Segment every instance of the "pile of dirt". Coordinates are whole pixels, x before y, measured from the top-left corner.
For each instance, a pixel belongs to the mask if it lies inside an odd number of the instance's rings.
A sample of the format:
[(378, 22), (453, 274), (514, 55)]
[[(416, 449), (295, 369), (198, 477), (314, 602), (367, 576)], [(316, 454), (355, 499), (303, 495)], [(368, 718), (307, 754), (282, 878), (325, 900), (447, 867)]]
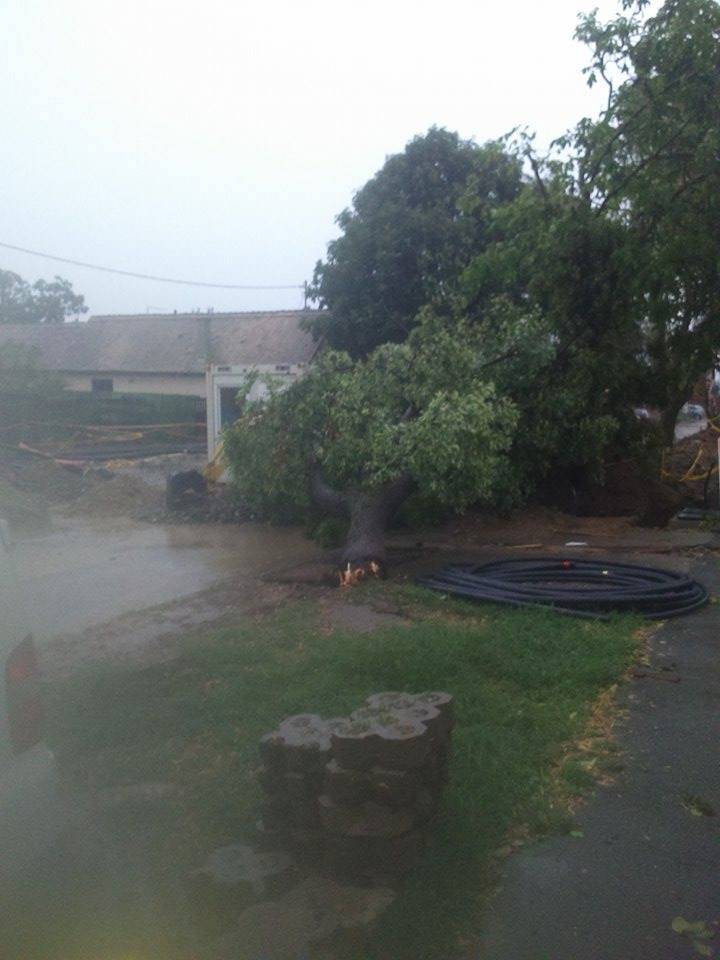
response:
[(711, 508), (718, 507), (718, 485), (717, 476), (718, 454), (718, 431), (709, 426), (707, 428), (677, 442), (664, 458), (663, 471), (665, 476), (682, 485), (689, 498), (699, 505)]
[(69, 513), (76, 515), (99, 516), (122, 516), (141, 517), (150, 512), (159, 510), (163, 502), (163, 493), (140, 479), (125, 475), (108, 477), (96, 471), (85, 473), (84, 489), (69, 507)]
[(0, 461), (0, 514), (11, 526), (16, 533), (42, 531), (50, 526), (49, 505), (70, 503), (80, 495), (85, 485), (81, 472), (67, 470), (50, 460), (4, 451)]
[(165, 501), (162, 510), (144, 512), (142, 518), (155, 522), (174, 523), (189, 523), (240, 524), (253, 520), (252, 511), (238, 496), (231, 486), (224, 484), (211, 484), (203, 495), (176, 509), (170, 509)]
[(650, 475), (631, 460), (622, 460), (605, 465), (604, 483), (592, 485), (577, 491), (577, 516), (634, 516), (638, 525), (664, 527), (688, 498), (686, 492), (676, 485), (672, 485)]
[(25, 530), (34, 532), (46, 529), (49, 525), (49, 515), (46, 504), (43, 500), (16, 487), (0, 478), (0, 516), (9, 523), (11, 528), (15, 531)]
[(143, 512), (160, 509), (163, 502), (163, 493), (137, 477), (112, 474), (102, 469), (63, 466), (50, 459), (18, 453), (4, 456), (0, 462), (0, 513), (17, 526), (36, 528), (47, 526), (49, 519), (48, 505), (55, 505), (74, 515), (136, 516)]
[(21, 453), (14, 454), (4, 451), (0, 461), (0, 479), (27, 496), (33, 496), (52, 503), (67, 503), (77, 498), (84, 488), (83, 470), (67, 468), (56, 463), (52, 460)]
[(603, 479), (599, 482), (589, 479), (587, 475), (552, 477), (539, 492), (538, 501), (579, 517), (632, 517), (639, 525), (664, 527), (683, 504), (692, 498), (690, 492), (681, 485), (654, 476), (632, 459), (619, 459), (605, 463)]

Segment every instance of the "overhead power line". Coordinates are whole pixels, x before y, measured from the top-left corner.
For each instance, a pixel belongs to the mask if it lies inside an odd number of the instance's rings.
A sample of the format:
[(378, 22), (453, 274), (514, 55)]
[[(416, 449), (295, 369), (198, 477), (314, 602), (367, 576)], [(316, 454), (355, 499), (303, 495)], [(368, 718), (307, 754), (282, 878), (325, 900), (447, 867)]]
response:
[(266, 290), (305, 290), (305, 284), (269, 285), (251, 285), (216, 283), (201, 281), (195, 281), (152, 275), (124, 270), (90, 263), (33, 250), (0, 241), (0, 247), (54, 261), (122, 276), (145, 280), (179, 285), (219, 289), (255, 291)]

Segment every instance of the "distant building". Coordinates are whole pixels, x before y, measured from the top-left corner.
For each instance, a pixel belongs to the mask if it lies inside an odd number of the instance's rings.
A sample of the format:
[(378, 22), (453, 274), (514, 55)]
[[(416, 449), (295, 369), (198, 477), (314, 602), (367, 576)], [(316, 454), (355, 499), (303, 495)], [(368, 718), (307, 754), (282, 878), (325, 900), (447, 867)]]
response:
[[(274, 312), (95, 316), (85, 323), (0, 325), (0, 346), (10, 341), (34, 348), (38, 367), (61, 375), (67, 390), (109, 396), (113, 394), (148, 394), (198, 397), (207, 411), (208, 457), (213, 458), (222, 430), (236, 418), (239, 408), (237, 401), (238, 388), (249, 370), (272, 375), (287, 385), (303, 373), (319, 346), (301, 324), (308, 311), (278, 311)], [(260, 395), (265, 387), (258, 382), (253, 395)]]
[(306, 311), (279, 311), (275, 312), (93, 316), (89, 321), (60, 324), (0, 325), (0, 345), (12, 341), (35, 348), (39, 368), (62, 374), (67, 389), (81, 392), (138, 394), (190, 395), (205, 398), (207, 390), (206, 372), (210, 367), (257, 368), (269, 371), (303, 366), (310, 362), (318, 347), (312, 336), (300, 326)]

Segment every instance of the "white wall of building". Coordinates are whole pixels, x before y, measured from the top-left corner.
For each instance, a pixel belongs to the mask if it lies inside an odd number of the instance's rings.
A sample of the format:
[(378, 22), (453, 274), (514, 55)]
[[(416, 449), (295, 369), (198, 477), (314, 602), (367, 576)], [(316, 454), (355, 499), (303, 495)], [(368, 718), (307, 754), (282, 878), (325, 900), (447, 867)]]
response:
[[(212, 462), (217, 452), (223, 427), (222, 418), (222, 391), (238, 391), (251, 371), (266, 376), (271, 376), (277, 384), (286, 387), (306, 372), (307, 367), (305, 363), (291, 365), (287, 364), (278, 365), (274, 364), (249, 366), (239, 365), (212, 365), (208, 368), (206, 376), (208, 460)], [(267, 385), (261, 381), (256, 381), (248, 395), (248, 399), (259, 399), (267, 393)]]
[(63, 374), (66, 389), (77, 392), (92, 392), (92, 379), (113, 379), (113, 393), (141, 393), (206, 397), (206, 380), (202, 374), (177, 375), (167, 374), (120, 374), (100, 372), (94, 374)]

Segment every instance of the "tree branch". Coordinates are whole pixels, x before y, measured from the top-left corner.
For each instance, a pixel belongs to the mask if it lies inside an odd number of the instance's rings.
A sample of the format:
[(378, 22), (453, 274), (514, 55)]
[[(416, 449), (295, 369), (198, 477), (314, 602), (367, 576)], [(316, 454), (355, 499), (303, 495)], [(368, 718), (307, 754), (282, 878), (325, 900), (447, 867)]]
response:
[(537, 186), (544, 200), (547, 202), (549, 198), (548, 197), (547, 189), (541, 175), (538, 162), (534, 155), (528, 150), (526, 154), (534, 174)]
[(598, 215), (604, 211), (610, 201), (615, 197), (641, 172), (650, 164), (661, 157), (664, 151), (671, 144), (678, 139), (690, 123), (692, 118), (688, 118), (675, 133), (672, 137), (654, 151), (632, 169), (628, 175), (620, 183), (617, 187), (609, 192), (596, 211)]
[(598, 67), (600, 74), (608, 89), (608, 94), (606, 112), (609, 112), (611, 106), (614, 93), (614, 86), (612, 80), (606, 75), (604, 62)]
[(342, 515), (347, 513), (349, 507), (348, 498), (328, 484), (323, 475), (321, 469), (317, 463), (311, 461), (310, 468), (310, 488), (312, 499), (318, 507), (329, 512)]
[[(597, 175), (604, 160), (610, 153), (615, 143), (627, 130), (630, 125), (647, 110), (653, 106), (655, 102), (649, 92), (647, 81), (643, 79), (643, 81), (637, 80), (638, 84), (642, 82), (644, 91), (650, 103), (644, 102), (635, 110), (620, 124), (595, 161), (586, 179), (592, 183)], [(698, 71), (693, 71), (686, 76), (678, 76), (666, 85), (662, 92), (662, 97), (666, 94), (682, 80), (691, 80), (698, 75)]]
[(410, 473), (404, 472), (396, 479), (383, 486), (383, 498), (388, 522), (396, 511), (413, 490), (415, 483)]
[(478, 368), (478, 370), (483, 370), (505, 360), (510, 359), (519, 355), (519, 346), (514, 346), (503, 353), (481, 364)]

